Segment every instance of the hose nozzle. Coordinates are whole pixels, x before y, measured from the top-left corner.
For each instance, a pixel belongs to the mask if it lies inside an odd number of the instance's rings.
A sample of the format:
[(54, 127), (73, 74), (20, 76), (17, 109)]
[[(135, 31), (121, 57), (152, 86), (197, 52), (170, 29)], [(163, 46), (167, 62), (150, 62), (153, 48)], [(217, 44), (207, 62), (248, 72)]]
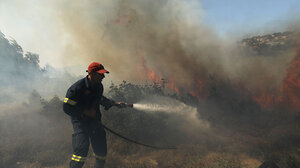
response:
[(133, 104), (130, 104), (126, 103), (126, 106), (129, 107), (133, 108)]

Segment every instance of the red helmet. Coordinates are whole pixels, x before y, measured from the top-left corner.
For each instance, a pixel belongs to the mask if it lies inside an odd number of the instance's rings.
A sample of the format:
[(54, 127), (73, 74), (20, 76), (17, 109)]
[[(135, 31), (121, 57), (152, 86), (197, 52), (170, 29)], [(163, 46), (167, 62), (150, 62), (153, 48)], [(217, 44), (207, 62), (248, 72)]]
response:
[(105, 70), (103, 65), (97, 62), (92, 62), (88, 67), (88, 68), (87, 72), (89, 73), (94, 72), (101, 73), (99, 74), (109, 73), (109, 71)]

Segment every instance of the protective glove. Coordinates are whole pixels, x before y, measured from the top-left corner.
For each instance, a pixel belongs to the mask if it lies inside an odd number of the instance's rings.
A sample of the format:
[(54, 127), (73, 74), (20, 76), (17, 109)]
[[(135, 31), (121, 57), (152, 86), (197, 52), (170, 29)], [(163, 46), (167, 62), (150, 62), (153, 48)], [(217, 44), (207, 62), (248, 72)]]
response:
[(115, 102), (115, 104), (114, 105), (119, 108), (126, 108), (127, 106), (127, 104), (123, 102)]

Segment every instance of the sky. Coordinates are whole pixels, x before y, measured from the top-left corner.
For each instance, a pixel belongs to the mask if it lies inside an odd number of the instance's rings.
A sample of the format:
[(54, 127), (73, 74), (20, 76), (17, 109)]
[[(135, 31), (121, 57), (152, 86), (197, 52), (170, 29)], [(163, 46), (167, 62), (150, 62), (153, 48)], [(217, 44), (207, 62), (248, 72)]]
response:
[[(51, 1), (27, 0), (0, 0), (0, 29), (6, 36), (14, 38), (23, 48), (25, 51), (29, 51), (40, 55), (41, 65), (49, 64), (55, 67), (63, 67), (64, 63), (62, 58), (66, 48), (70, 47), (68, 33), (66, 33), (62, 22), (57, 21), (57, 17), (61, 13), (54, 8), (51, 8)], [(200, 2), (200, 6), (195, 6), (205, 14), (198, 21), (208, 26), (222, 37), (233, 35), (240, 36), (245, 36), (260, 33), (262, 34), (274, 31), (280, 31), (286, 29), (282, 25), (289, 20), (292, 20), (300, 14), (300, 0), (204, 0), (200, 1), (194, 0), (187, 0), (187, 2)]]
[[(242, 34), (246, 34), (254, 32), (257, 33), (264, 33), (264, 31), (275, 31), (280, 30), (285, 28), (281, 27), (281, 23), (285, 22), (289, 19), (299, 16), (300, 12), (300, 0), (202, 0), (202, 6), (205, 12), (204, 23), (208, 24), (218, 32), (218, 34), (223, 35), (237, 33)], [(258, 30), (263, 29), (261, 32)]]

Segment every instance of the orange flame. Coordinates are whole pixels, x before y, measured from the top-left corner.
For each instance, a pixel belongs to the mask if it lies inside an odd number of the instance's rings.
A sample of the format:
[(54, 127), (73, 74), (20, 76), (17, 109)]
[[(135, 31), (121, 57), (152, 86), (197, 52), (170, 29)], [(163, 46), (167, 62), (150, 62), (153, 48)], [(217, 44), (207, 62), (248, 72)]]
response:
[(166, 88), (167, 87), (173, 90), (178, 94), (179, 94), (179, 89), (176, 85), (174, 81), (175, 80), (169, 79), (168, 78), (168, 83), (166, 84)]
[(195, 88), (195, 89), (189, 91), (189, 92), (192, 96), (196, 97), (200, 100), (202, 100), (205, 95), (204, 93), (203, 95), (204, 85), (205, 87), (204, 80), (201, 80), (198, 76), (198, 79), (196, 79), (194, 84)]
[[(270, 109), (280, 107), (284, 107), (287, 109), (294, 111), (300, 111), (300, 46), (294, 44), (295, 48), (296, 55), (295, 59), (291, 62), (290, 66), (286, 71), (286, 76), (282, 82), (280, 88), (276, 91), (266, 91), (267, 89), (263, 87), (259, 88), (256, 88), (256, 92), (254, 93), (242, 83), (231, 83), (231, 85), (234, 89), (242, 92), (242, 96), (249, 97), (256, 102), (261, 105), (262, 109)], [(173, 90), (178, 94), (180, 93), (180, 89), (176, 83), (172, 78), (168, 77), (164, 80), (161, 76), (153, 70), (147, 67), (145, 58), (142, 54), (141, 61), (137, 66), (136, 70), (139, 75), (144, 79), (152, 81), (158, 83), (162, 83), (164, 87), (169, 88)], [(198, 100), (202, 100), (206, 98), (210, 94), (209, 87), (210, 82), (205, 80), (199, 76), (194, 76), (194, 82), (191, 87), (194, 89), (189, 90), (190, 95), (198, 98)], [(214, 80), (215, 83), (218, 88), (218, 80)]]
[(289, 108), (296, 111), (300, 111), (300, 46), (295, 50), (296, 52), (296, 58), (292, 61), (291, 65), (287, 70), (287, 74), (280, 89), (280, 90), (282, 94), (283, 101), (285, 105), (291, 107)]
[(271, 108), (272, 107), (282, 101), (281, 96), (277, 96), (273, 94), (269, 93), (260, 93), (260, 95), (256, 96), (254, 96), (253, 100), (260, 104), (262, 108), (267, 109)]
[[(173, 79), (169, 78), (166, 79), (166, 81), (163, 81), (163, 78), (159, 75), (153, 70), (147, 67), (145, 58), (142, 55), (141, 60), (141, 62), (136, 66), (136, 70), (139, 76), (144, 79), (149, 80), (156, 83), (161, 83), (165, 86), (163, 87), (169, 88), (176, 92), (178, 95), (179, 93), (179, 89), (176, 85)], [(164, 83), (165, 82), (167, 83)]]
[(262, 91), (259, 96), (255, 96), (254, 99), (257, 102), (264, 108), (268, 108), (275, 107), (278, 105), (280, 105), (290, 110), (295, 111), (300, 111), (300, 47), (299, 45), (300, 43), (296, 41), (295, 46), (295, 50), (296, 56), (292, 62), (291, 62), (290, 66), (286, 71), (286, 76), (283, 81), (277, 95), (268, 93), (263, 93)]
[(136, 71), (139, 76), (144, 79), (145, 79), (146, 76), (146, 80), (148, 80), (158, 83), (162, 81), (160, 76), (155, 73), (154, 70), (152, 70), (147, 67), (145, 58), (142, 55), (140, 63), (136, 66)]

